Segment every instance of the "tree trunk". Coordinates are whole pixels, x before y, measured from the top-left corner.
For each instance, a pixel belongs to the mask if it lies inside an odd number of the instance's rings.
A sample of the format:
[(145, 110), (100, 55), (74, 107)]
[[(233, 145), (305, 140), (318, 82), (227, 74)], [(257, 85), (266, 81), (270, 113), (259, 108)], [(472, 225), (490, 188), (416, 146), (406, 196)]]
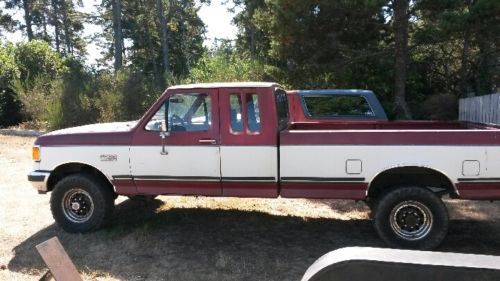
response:
[(59, 11), (58, 0), (52, 0), (52, 19), (53, 24), (54, 28), (54, 33), (56, 48), (56, 50), (59, 54), (60, 52), (60, 31), (58, 15), (59, 15)]
[(48, 9), (49, 7), (48, 2), (47, 0), (43, 0), (42, 2), (43, 6), (42, 22), (43, 30), (43, 34), (44, 40), (45, 40), (50, 43), (50, 39), (48, 35), (47, 28), (47, 20), (49, 17), (49, 13)]
[(398, 116), (407, 119), (411, 119), (411, 114), (405, 99), (406, 93), (407, 60), (408, 52), (408, 36), (409, 14), (409, 0), (393, 0), (394, 10), (394, 22), (395, 52), (395, 65), (394, 63), (395, 81), (394, 89), (395, 97), (395, 104)]
[(34, 39), (33, 29), (32, 31), (31, 11), (31, 0), (24, 0), (23, 2), (24, 16), (28, 38), (29, 42), (30, 41)]
[(190, 66), (190, 55), (188, 51), (189, 48), (188, 43), (189, 38), (187, 38), (187, 31), (185, 19), (185, 14), (187, 10), (187, 1), (181, 1), (181, 5), (180, 22), (179, 30), (181, 41), (180, 43), (182, 55), (184, 59), (184, 65), (181, 66), (181, 73), (183, 74), (187, 74), (189, 70)]
[(470, 46), (470, 33), (469, 31), (465, 31), (463, 43), (463, 46), (461, 58), (460, 79), (460, 95), (462, 96), (469, 97), (473, 96), (473, 92), (469, 91), (468, 82), (468, 65), (470, 50), (469, 52)]
[(479, 40), (478, 44), (479, 50), (478, 59), (479, 59), (477, 68), (476, 81), (476, 94), (481, 95), (492, 94), (494, 90), (494, 78), (495, 72), (493, 67), (496, 61), (492, 54), (495, 54), (493, 45), (494, 39), (483, 36), (481, 40)]
[(112, 5), (113, 22), (114, 38), (114, 64), (115, 72), (122, 68), (123, 62), (123, 33), (121, 19), (122, 15), (121, 0), (113, 0)]
[(67, 54), (71, 54), (72, 53), (71, 42), (71, 37), (69, 24), (67, 3), (65, 2), (68, 0), (62, 0), (62, 6), (61, 4), (62, 9), (62, 13), (64, 30), (65, 35), (64, 38), (65, 38), (66, 52)]
[(161, 82), (161, 81), (158, 69), (155, 58), (155, 51), (153, 47), (153, 44), (150, 31), (147, 23), (144, 19), (143, 21), (146, 39), (147, 48), (148, 50), (152, 55), (150, 56), (151, 60), (151, 64), (153, 69), (153, 73), (156, 81), (155, 81), (158, 86), (163, 86)]
[(161, 44), (163, 60), (163, 73), (164, 75), (169, 73), (170, 69), (169, 64), (169, 56), (168, 37), (168, 33), (166, 19), (162, 0), (157, 0), (157, 8), (160, 27), (159, 28), (160, 30)]

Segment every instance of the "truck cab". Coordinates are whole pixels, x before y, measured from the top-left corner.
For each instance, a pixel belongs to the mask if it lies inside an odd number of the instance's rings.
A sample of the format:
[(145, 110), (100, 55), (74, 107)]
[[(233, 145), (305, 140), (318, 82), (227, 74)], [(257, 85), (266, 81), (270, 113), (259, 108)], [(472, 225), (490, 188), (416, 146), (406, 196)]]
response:
[(239, 196), (278, 197), (278, 131), (288, 124), (288, 110), (286, 106), (286, 93), (274, 83), (239, 83), (237, 84), (220, 84), (190, 85), (171, 87), (140, 120), (133, 134), (130, 146), (130, 172), (128, 176), (123, 175), (114, 183), (121, 194), (120, 186), (127, 180), (126, 186), (136, 186), (122, 193), (203, 195), (212, 196)]

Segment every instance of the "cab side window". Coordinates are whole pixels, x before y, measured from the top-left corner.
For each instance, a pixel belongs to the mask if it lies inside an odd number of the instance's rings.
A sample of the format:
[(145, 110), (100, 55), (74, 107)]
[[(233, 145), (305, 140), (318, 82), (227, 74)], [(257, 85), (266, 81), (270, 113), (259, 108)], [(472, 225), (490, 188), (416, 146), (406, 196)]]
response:
[(160, 131), (162, 122), (165, 122), (167, 126), (167, 130), (173, 132), (191, 132), (208, 131), (211, 125), (211, 102), (210, 98), (207, 94), (197, 93), (185, 93), (181, 94), (176, 94), (170, 97), (167, 102), (163, 105), (148, 123), (145, 130), (154, 131)]
[(230, 97), (230, 108), (231, 126), (231, 130), (234, 132), (243, 132), (242, 105), (241, 96), (238, 94), (231, 94)]
[(258, 95), (254, 94), (246, 94), (246, 100), (247, 116), (248, 128), (250, 132), (260, 132), (261, 127), (260, 112)]
[(261, 120), (260, 116), (259, 95), (251, 93), (243, 94), (238, 93), (234, 93), (229, 96), (230, 102), (230, 109), (231, 131), (234, 133), (239, 133), (245, 131), (245, 124), (249, 133), (259, 133), (261, 130)]

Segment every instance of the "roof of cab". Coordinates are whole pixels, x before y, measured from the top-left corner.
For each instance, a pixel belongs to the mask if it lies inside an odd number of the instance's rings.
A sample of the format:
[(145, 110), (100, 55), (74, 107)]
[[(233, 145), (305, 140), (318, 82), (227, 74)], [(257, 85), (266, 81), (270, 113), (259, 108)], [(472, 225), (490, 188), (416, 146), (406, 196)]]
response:
[(193, 84), (177, 85), (169, 87), (169, 89), (184, 89), (205, 88), (255, 88), (272, 87), (276, 87), (280, 86), (276, 83), (272, 82), (226, 82), (222, 83), (205, 83)]
[(319, 90), (301, 90), (291, 91), (290, 94), (309, 95), (362, 95), (360, 94), (370, 95), (374, 94), (373, 91), (369, 90), (355, 89), (323, 89)]

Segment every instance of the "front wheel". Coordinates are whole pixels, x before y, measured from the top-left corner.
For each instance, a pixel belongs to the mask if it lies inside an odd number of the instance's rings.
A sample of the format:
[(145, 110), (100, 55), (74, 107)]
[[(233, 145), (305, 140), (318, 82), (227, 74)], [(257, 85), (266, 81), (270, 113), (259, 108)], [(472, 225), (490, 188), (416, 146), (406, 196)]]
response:
[(440, 198), (434, 193), (426, 188), (409, 186), (398, 188), (382, 196), (374, 207), (373, 212), (374, 227), (381, 238), (391, 247), (427, 250), (437, 247), (443, 240), (447, 232), (449, 219), (446, 207)]
[(114, 206), (114, 194), (105, 184), (89, 175), (83, 174), (74, 174), (66, 177), (57, 183), (52, 193), (50, 203), (53, 216), (58, 225), (68, 232), (78, 232), (82, 233), (97, 230), (108, 222), (111, 218)]

